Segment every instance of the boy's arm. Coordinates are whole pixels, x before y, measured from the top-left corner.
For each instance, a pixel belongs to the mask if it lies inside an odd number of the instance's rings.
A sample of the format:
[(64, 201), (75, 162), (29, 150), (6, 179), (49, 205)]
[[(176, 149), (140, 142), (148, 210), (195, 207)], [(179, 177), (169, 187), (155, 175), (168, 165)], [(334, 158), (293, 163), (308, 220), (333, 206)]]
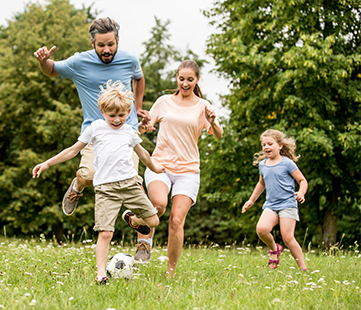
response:
[(260, 175), (259, 181), (256, 186), (250, 198), (244, 205), (242, 209), (242, 213), (246, 212), (246, 210), (250, 208), (262, 193), (264, 191), (265, 187), (265, 185), (263, 177)]
[(138, 156), (139, 158), (148, 168), (157, 173), (161, 173), (166, 172), (165, 168), (161, 166), (156, 166), (153, 162), (147, 150), (146, 150), (139, 144), (137, 144), (134, 148), (134, 150)]
[(33, 178), (38, 177), (39, 177), (42, 172), (46, 170), (52, 166), (66, 161), (76, 156), (87, 144), (84, 143), (78, 140), (75, 144), (70, 147), (66, 149), (65, 149), (53, 157), (42, 163), (35, 166), (33, 170)]

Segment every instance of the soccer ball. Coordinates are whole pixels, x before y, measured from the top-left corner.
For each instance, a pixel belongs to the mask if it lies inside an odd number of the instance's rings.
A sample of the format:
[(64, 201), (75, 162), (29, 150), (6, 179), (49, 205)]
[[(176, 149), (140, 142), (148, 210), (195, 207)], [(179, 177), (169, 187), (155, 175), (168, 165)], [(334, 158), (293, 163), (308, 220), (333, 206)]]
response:
[(119, 278), (124, 278), (129, 279), (133, 276), (132, 267), (134, 263), (134, 258), (132, 255), (124, 253), (118, 253), (113, 256), (108, 260), (106, 268), (108, 276), (108, 277), (112, 277), (116, 279)]

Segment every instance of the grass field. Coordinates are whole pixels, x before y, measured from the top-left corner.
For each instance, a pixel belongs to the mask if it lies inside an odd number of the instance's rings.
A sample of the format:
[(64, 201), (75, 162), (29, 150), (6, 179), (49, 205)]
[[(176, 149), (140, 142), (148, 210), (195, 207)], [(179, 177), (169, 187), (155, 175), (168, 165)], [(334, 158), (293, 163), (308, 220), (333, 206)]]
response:
[[(118, 279), (110, 279), (110, 286), (98, 286), (93, 283), (96, 273), (95, 263), (95, 241), (85, 240), (77, 244), (66, 244), (59, 246), (43, 239), (35, 240), (22, 240), (3, 238), (0, 242), (0, 309), (157, 309), (340, 309), (361, 309), (361, 256), (356, 246), (345, 250), (334, 248), (329, 254), (310, 251), (304, 252), (310, 273), (301, 272), (296, 268), (296, 264), (286, 249), (281, 255), (279, 268), (275, 270), (267, 269), (267, 248), (244, 246), (230, 246), (223, 248), (216, 246), (189, 246), (184, 248), (179, 263), (175, 279), (168, 279), (165, 275), (166, 263), (163, 259), (166, 255), (166, 249), (161, 247), (153, 249), (151, 262), (135, 268), (132, 280)], [(112, 244), (110, 255), (123, 252), (134, 255), (135, 247)]]

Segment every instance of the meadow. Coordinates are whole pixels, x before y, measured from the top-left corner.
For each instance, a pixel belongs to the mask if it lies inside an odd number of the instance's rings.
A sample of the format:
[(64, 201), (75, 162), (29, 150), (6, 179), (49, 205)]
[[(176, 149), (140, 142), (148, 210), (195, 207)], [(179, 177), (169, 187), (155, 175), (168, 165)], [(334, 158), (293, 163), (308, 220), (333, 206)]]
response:
[[(186, 245), (183, 250), (175, 279), (166, 278), (166, 247), (158, 246), (153, 249), (151, 261), (147, 264), (139, 265), (133, 269), (133, 279), (111, 279), (109, 286), (98, 286), (94, 284), (96, 269), (94, 240), (84, 240), (80, 242), (59, 245), (42, 237), (38, 239), (24, 240), (0, 237), (0, 309), (97, 309), (101, 310), (124, 309), (297, 309), (361, 309), (361, 256), (357, 245), (348, 248), (336, 247), (327, 252), (309, 249), (304, 252), (307, 264), (311, 272), (306, 273), (298, 270), (295, 262), (287, 249), (280, 255), (280, 266), (274, 271), (267, 267), (268, 253), (265, 247), (252, 247), (248, 245), (232, 245), (221, 247), (216, 244), (208, 245)], [(127, 253), (134, 255), (136, 249), (132, 244), (124, 245), (112, 242), (110, 254)]]

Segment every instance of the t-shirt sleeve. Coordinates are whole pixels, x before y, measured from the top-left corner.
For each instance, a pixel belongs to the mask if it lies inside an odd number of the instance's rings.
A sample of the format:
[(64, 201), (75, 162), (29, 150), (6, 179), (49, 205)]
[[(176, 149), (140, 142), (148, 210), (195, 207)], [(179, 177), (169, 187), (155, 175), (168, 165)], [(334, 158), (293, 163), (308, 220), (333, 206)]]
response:
[(74, 75), (75, 71), (75, 63), (77, 56), (78, 53), (77, 53), (65, 60), (58, 61), (54, 62), (54, 69), (61, 77), (63, 79), (67, 78), (72, 79)]
[(259, 172), (260, 176), (264, 177), (263, 176), (263, 172), (264, 164), (264, 160), (262, 160), (259, 164)]
[(298, 169), (298, 168), (295, 162), (288, 158), (287, 163), (287, 169), (290, 175), (297, 169)]
[(151, 108), (149, 112), (150, 116), (151, 116), (151, 120), (150, 121), (153, 126), (158, 120), (159, 122), (159, 117), (161, 109), (162, 103), (162, 97), (161, 97), (159, 98), (158, 98)]
[(94, 126), (90, 125), (91, 126), (88, 126), (80, 136), (79, 135), (78, 141), (82, 142), (88, 145), (91, 143), (93, 135), (94, 130)]
[(133, 130), (132, 132), (132, 136), (131, 147), (133, 147), (133, 148), (138, 144), (139, 144), (143, 141)]
[(135, 60), (134, 58), (134, 63), (132, 79), (133, 81), (134, 79), (136, 80), (140, 79), (143, 75), (143, 74), (140, 64), (139, 59), (135, 56), (134, 55)]

